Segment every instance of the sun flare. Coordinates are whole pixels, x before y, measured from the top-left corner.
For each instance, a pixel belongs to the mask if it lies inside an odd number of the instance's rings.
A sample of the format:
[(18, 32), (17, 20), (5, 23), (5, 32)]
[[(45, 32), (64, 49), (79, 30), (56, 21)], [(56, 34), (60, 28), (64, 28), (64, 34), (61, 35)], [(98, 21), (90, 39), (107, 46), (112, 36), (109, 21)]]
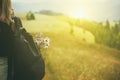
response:
[(69, 14), (70, 17), (77, 18), (83, 18), (85, 14), (83, 10), (82, 9), (78, 9), (76, 10), (75, 10)]

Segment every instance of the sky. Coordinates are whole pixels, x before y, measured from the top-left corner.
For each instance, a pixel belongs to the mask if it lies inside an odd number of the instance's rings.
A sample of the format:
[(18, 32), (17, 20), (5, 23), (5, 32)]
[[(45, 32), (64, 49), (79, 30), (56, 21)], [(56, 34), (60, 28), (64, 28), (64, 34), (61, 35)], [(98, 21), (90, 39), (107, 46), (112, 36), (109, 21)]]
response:
[(103, 21), (107, 20), (107, 19), (112, 21), (113, 20), (120, 20), (120, 12), (119, 7), (120, 9), (120, 0), (12, 0), (12, 4), (15, 11), (18, 12), (24, 12), (33, 11), (37, 12), (35, 11), (46, 10), (50, 10), (63, 13), (68, 15), (72, 17), (84, 18), (96, 21)]

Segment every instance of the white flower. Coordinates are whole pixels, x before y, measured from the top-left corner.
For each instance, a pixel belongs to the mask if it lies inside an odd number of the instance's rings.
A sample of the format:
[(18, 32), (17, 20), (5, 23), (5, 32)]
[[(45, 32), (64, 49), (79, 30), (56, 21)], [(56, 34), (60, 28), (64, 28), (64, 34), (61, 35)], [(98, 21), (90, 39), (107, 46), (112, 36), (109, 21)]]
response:
[(47, 49), (49, 47), (50, 43), (46, 44), (44, 44), (44, 48)]
[(45, 43), (43, 44), (50, 44), (50, 39), (47, 37), (45, 37), (43, 42)]
[(47, 49), (49, 47), (50, 43), (50, 39), (47, 37), (45, 37), (44, 40), (44, 48)]
[(43, 35), (43, 33), (38, 33), (40, 34), (36, 34), (35, 37), (38, 38), (42, 37)]
[(41, 36), (44, 34), (42, 33), (38, 34), (36, 36), (37, 45), (38, 44), (40, 48), (44, 48), (47, 49), (50, 45), (50, 38), (46, 37), (45, 38)]
[(44, 46), (45, 49), (49, 48), (47, 47), (49, 46)]
[(44, 43), (44, 39), (43, 38), (39, 38), (39, 42), (42, 43)]

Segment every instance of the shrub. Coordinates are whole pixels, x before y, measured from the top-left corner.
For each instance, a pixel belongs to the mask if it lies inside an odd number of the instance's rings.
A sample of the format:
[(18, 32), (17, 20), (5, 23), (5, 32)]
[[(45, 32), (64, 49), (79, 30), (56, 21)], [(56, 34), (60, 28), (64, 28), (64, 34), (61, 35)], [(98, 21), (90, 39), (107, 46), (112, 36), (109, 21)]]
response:
[(35, 16), (34, 15), (31, 11), (26, 14), (26, 19), (29, 20), (35, 20)]

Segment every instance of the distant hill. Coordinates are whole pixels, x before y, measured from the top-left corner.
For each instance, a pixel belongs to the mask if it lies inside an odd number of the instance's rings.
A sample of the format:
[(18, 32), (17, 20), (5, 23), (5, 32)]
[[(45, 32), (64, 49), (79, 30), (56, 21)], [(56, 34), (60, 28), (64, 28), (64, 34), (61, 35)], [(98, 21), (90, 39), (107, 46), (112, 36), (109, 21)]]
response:
[(56, 12), (49, 10), (42, 10), (37, 13), (48, 15), (65, 15), (62, 13)]

